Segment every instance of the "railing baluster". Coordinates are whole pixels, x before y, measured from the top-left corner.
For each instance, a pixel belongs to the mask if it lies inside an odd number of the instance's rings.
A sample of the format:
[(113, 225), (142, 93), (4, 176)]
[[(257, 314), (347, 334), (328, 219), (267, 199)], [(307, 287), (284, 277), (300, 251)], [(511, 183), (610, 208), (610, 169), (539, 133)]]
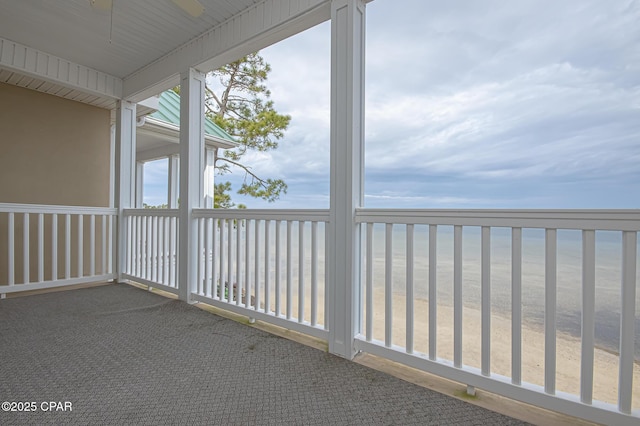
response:
[(407, 224), (406, 227), (406, 305), (406, 350), (410, 355), (414, 350), (414, 224)]
[(227, 266), (228, 288), (228, 298), (227, 300), (230, 304), (234, 299), (234, 280), (232, 264), (233, 262), (233, 230), (233, 220), (229, 219), (227, 222)]
[(58, 278), (58, 271), (57, 267), (58, 257), (58, 216), (55, 212), (53, 215), (52, 213), (51, 244), (51, 251), (52, 255), (51, 270), (52, 281), (56, 281)]
[(204, 249), (205, 253), (205, 257), (204, 261), (205, 267), (205, 297), (211, 297), (212, 291), (212, 266), (211, 262), (212, 242), (211, 240), (212, 234), (211, 224), (212, 220), (210, 217), (205, 220), (205, 245)]
[(287, 247), (286, 260), (287, 275), (286, 290), (287, 294), (286, 307), (286, 317), (288, 320), (291, 319), (292, 313), (292, 252), (292, 223), (289, 219), (287, 222), (287, 239), (286, 243)]
[(244, 224), (243, 220), (237, 219), (236, 224), (236, 282), (235, 299), (236, 305), (240, 305), (242, 297), (242, 287), (241, 266), (242, 262), (241, 255), (241, 231)]
[(152, 237), (150, 241), (152, 246), (151, 249), (152, 256), (151, 257), (151, 281), (157, 282), (158, 278), (158, 268), (159, 264), (157, 259), (158, 251), (158, 238), (159, 240), (158, 231), (158, 217), (154, 216), (152, 220)]
[(555, 394), (556, 368), (556, 317), (557, 295), (556, 289), (557, 271), (557, 231), (554, 229), (546, 229), (545, 244), (545, 377), (544, 384), (545, 392), (549, 394)]
[(41, 212), (38, 215), (38, 247), (37, 245), (38, 253), (38, 282), (44, 282), (44, 216)]
[[(126, 222), (128, 226), (127, 231), (127, 238), (131, 238), (128, 240), (127, 267), (126, 273), (131, 275), (135, 275), (135, 263), (136, 225), (135, 218), (132, 216), (128, 216)], [(110, 221), (109, 226), (109, 238), (113, 234), (112, 229), (112, 224)], [(108, 259), (109, 264), (111, 259)]]
[(490, 375), (490, 356), (491, 328), (490, 324), (491, 318), (490, 279), (490, 242), (491, 228), (483, 225), (481, 233), (481, 289), (481, 329), (482, 327), (481, 337), (482, 341), (481, 346), (481, 368), (482, 374), (486, 376)]
[(453, 288), (454, 310), (454, 366), (460, 368), (462, 365), (462, 349), (463, 315), (462, 292), (462, 244), (463, 228), (459, 224), (454, 227), (454, 273)]
[(391, 347), (392, 343), (393, 319), (392, 305), (393, 298), (392, 283), (393, 273), (392, 260), (393, 249), (392, 238), (393, 224), (388, 222), (385, 226), (385, 346)]
[(162, 284), (170, 286), (171, 279), (169, 272), (170, 258), (171, 260), (170, 249), (170, 242), (171, 236), (170, 227), (171, 217), (166, 217), (163, 223), (164, 235), (163, 263), (163, 268), (164, 270), (163, 275), (163, 279)]
[(270, 245), (270, 227), (271, 221), (266, 219), (265, 224), (265, 234), (264, 257), (264, 267), (265, 271), (264, 275), (265, 285), (264, 284), (265, 292), (265, 312), (268, 313), (271, 311), (270, 306), (271, 301), (270, 298)]
[(170, 239), (169, 260), (169, 278), (170, 280), (169, 285), (173, 288), (177, 287), (176, 267), (177, 259), (176, 247), (177, 241), (177, 219), (173, 216), (170, 221), (170, 230), (169, 235)]
[(153, 239), (153, 217), (149, 217), (147, 220), (147, 227), (146, 250), (146, 273), (145, 278), (151, 280), (153, 267), (153, 243), (152, 245)]
[(620, 411), (627, 414), (631, 414), (632, 404), (633, 384), (635, 319), (636, 281), (637, 232), (631, 232), (627, 231), (622, 233), (622, 280), (621, 284), (622, 288), (621, 293), (622, 298), (620, 323), (620, 348), (619, 373), (618, 406)]
[(28, 284), (30, 281), (29, 272), (30, 274), (30, 261), (29, 232), (29, 213), (24, 213), (23, 218), (23, 283)]
[(136, 237), (135, 256), (135, 260), (134, 264), (135, 266), (135, 277), (142, 277), (142, 252), (143, 244), (142, 240), (143, 236), (143, 220), (141, 216), (135, 216), (136, 226)]
[(317, 326), (317, 306), (318, 290), (317, 286), (318, 282), (318, 273), (317, 269), (318, 259), (317, 234), (318, 222), (313, 220), (311, 231), (311, 326)]
[(245, 239), (245, 257), (244, 262), (245, 268), (244, 275), (244, 279), (246, 291), (245, 298), (245, 307), (248, 308), (251, 306), (251, 288), (250, 265), (250, 257), (251, 253), (250, 248), (251, 223), (253, 223), (253, 220), (248, 219), (246, 220)]
[(144, 257), (143, 259), (145, 245), (144, 241), (146, 232), (146, 222), (145, 217), (139, 216), (138, 231), (140, 235), (138, 243), (138, 267), (137, 276), (144, 277)]
[(15, 285), (15, 256), (14, 252), (15, 242), (15, 222), (14, 213), (10, 212), (8, 215), (8, 285), (11, 286)]
[(437, 269), (437, 225), (429, 225), (429, 360), (436, 361), (437, 339)]
[(581, 402), (588, 404), (592, 403), (593, 387), (594, 353), (595, 302), (595, 231), (591, 230), (583, 230), (582, 235), (582, 304), (581, 361), (580, 386), (580, 396)]
[(226, 219), (220, 219), (218, 224), (219, 238), (219, 279), (221, 292), (220, 297), (221, 300), (228, 300), (224, 293), (230, 291), (229, 286), (225, 273), (225, 252), (224, 248), (225, 246), (224, 242), (225, 238), (225, 229)]
[(178, 244), (181, 235), (179, 225), (179, 219), (180, 218), (176, 217), (174, 218), (175, 224), (175, 242), (176, 240), (175, 257), (176, 268), (175, 275), (175, 287), (177, 290), (178, 286), (178, 270), (177, 265), (179, 265), (180, 259), (180, 254), (177, 249)]
[(83, 233), (84, 228), (84, 224), (83, 215), (79, 213), (78, 218), (78, 236), (77, 234), (78, 242), (78, 263), (77, 267), (78, 273), (78, 277), (83, 277), (84, 275), (84, 231)]
[(65, 217), (65, 279), (69, 279), (71, 274), (71, 218), (69, 214), (66, 214)]
[(512, 233), (512, 292), (512, 384), (521, 385), (522, 347), (522, 288), (521, 284), (522, 280), (522, 228), (513, 228)]
[(115, 226), (114, 228), (115, 220), (116, 215), (109, 215), (108, 218), (109, 227), (107, 240), (108, 240), (107, 246), (109, 255), (107, 257), (107, 271), (110, 275), (113, 271), (113, 260), (116, 256), (113, 243), (113, 239), (115, 231)]
[(146, 249), (147, 245), (146, 243), (147, 237), (147, 220), (148, 220), (146, 216), (141, 216), (141, 230), (140, 253), (140, 264), (141, 266), (140, 277), (146, 279), (147, 277), (147, 253)]
[(301, 323), (304, 321), (305, 304), (305, 290), (304, 269), (304, 265), (305, 261), (304, 256), (305, 249), (304, 244), (304, 231), (305, 221), (299, 221), (298, 224), (299, 231), (298, 232), (299, 241), (298, 244), (298, 286), (298, 322)]
[(95, 276), (95, 215), (91, 214), (90, 217), (90, 239), (89, 243), (90, 247), (89, 253), (90, 259), (89, 276)]
[(216, 243), (219, 231), (219, 223), (217, 219), (213, 219), (212, 224), (212, 234), (211, 241), (212, 245), (211, 250), (212, 250), (211, 259), (212, 288), (214, 293), (214, 298), (218, 298), (219, 300), (223, 300), (224, 296), (223, 284), (218, 279), (218, 270), (217, 268), (219, 255), (217, 250), (219, 246)]
[(133, 275), (137, 277), (141, 277), (142, 267), (141, 260), (142, 248), (142, 244), (141, 240), (142, 236), (142, 217), (138, 216), (134, 216), (135, 228), (135, 236), (134, 261), (134, 271)]
[(255, 310), (259, 309), (261, 301), (261, 290), (260, 283), (261, 283), (259, 270), (260, 260), (260, 229), (262, 221), (257, 219), (255, 223), (254, 250), (254, 256), (255, 254), (254, 263), (255, 295)]
[(156, 282), (163, 284), (164, 282), (164, 249), (165, 227), (164, 225), (167, 217), (161, 216), (158, 218), (157, 231), (157, 253), (156, 257), (157, 261), (157, 275)]
[[(127, 228), (126, 227), (127, 235), (127, 245), (126, 266), (125, 273), (132, 275), (134, 275), (134, 264), (135, 230), (135, 219), (131, 216), (126, 216), (126, 221), (125, 221)], [(108, 233), (111, 235), (111, 232)]]
[(281, 308), (281, 224), (282, 220), (276, 220), (275, 227), (275, 315), (279, 317), (282, 313)]
[[(107, 216), (102, 214), (101, 219), (101, 274), (106, 274), (107, 252), (107, 242), (106, 244), (107, 236), (107, 222), (106, 224)], [(126, 260), (125, 270), (128, 274), (129, 271), (127, 264), (128, 265), (129, 260), (127, 255)], [(128, 216), (125, 220), (125, 225), (129, 230), (128, 221)], [(127, 231), (127, 242), (131, 241)]]
[(373, 229), (374, 223), (367, 223), (366, 240), (366, 339), (368, 342), (372, 342), (373, 332)]
[(328, 251), (330, 249), (332, 226), (333, 228), (333, 223), (325, 222), (325, 227), (324, 231), (325, 237), (324, 264), (325, 264), (324, 279), (324, 319), (323, 317), (324, 325), (324, 330), (329, 330), (331, 325), (329, 317), (328, 312), (330, 312), (330, 297), (328, 297), (330, 293), (329, 286), (332, 284), (328, 284), (328, 278), (330, 274), (330, 265)]
[(199, 295), (204, 295), (205, 291), (206, 274), (205, 269), (207, 263), (207, 254), (205, 238), (205, 219), (201, 218), (198, 218), (194, 221), (196, 222), (198, 239), (197, 244), (197, 278), (196, 293)]

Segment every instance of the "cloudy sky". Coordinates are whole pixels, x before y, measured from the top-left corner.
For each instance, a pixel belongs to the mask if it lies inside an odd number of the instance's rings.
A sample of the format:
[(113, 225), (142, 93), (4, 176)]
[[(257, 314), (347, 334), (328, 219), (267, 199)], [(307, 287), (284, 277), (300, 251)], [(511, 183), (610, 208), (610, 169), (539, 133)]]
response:
[[(367, 6), (365, 207), (414, 208), (640, 208), (640, 0), (514, 0), (458, 0), (446, 1), (402, 0), (376, 0)], [(289, 184), (289, 193), (273, 204), (234, 195), (234, 200), (255, 208), (329, 208), (329, 155), (330, 23), (325, 23), (262, 51), (273, 70), (268, 81), (277, 110), (292, 116), (292, 122), (278, 150), (245, 157), (259, 175), (284, 179)], [(145, 202), (152, 204), (165, 203), (166, 161), (147, 165), (145, 176)], [(244, 176), (240, 173), (221, 177), (237, 186)]]

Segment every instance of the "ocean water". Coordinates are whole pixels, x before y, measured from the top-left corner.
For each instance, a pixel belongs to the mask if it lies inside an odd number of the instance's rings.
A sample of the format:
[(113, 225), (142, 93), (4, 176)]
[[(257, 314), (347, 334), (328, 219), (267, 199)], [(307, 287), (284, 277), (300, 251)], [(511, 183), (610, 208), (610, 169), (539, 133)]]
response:
[[(618, 352), (620, 328), (621, 292), (622, 236), (620, 232), (598, 231), (596, 235), (596, 271), (595, 336), (597, 345), (613, 352)], [(582, 292), (582, 235), (580, 231), (559, 230), (557, 234), (557, 329), (580, 338)], [(545, 276), (545, 232), (541, 229), (523, 229), (522, 240), (522, 306), (523, 322), (535, 327), (544, 326)], [(490, 276), (491, 308), (493, 314), (511, 318), (511, 230), (507, 228), (491, 228)], [(464, 227), (462, 250), (462, 283), (463, 305), (479, 309), (481, 301), (481, 227)], [(437, 304), (453, 305), (453, 226), (439, 226), (437, 237)], [(429, 267), (428, 238), (428, 226), (415, 225), (414, 238), (414, 297), (428, 300), (428, 282)], [(406, 285), (406, 226), (394, 225), (392, 236), (392, 261), (393, 291), (404, 296)], [(374, 287), (383, 287), (386, 267), (385, 252), (385, 225), (375, 224), (373, 235), (373, 267)], [(640, 361), (640, 269), (637, 267), (636, 290), (635, 358)], [(640, 249), (635, 264), (640, 267)]]
[[(622, 245), (620, 232), (596, 231), (596, 276), (595, 329), (596, 345), (614, 353), (618, 353), (620, 329)], [(582, 275), (582, 235), (580, 231), (558, 230), (557, 235), (557, 308), (556, 312), (557, 330), (579, 338), (581, 333)], [(541, 229), (522, 229), (522, 323), (541, 330), (544, 325), (545, 281), (545, 232)], [(490, 290), (492, 314), (511, 318), (511, 230), (507, 228), (491, 228)], [(462, 257), (463, 305), (479, 310), (481, 301), (481, 227), (464, 227)], [(439, 226), (437, 237), (437, 304), (453, 306), (453, 226)], [(429, 278), (428, 225), (416, 225), (414, 236), (414, 298), (428, 300)], [(394, 225), (392, 235), (392, 290), (399, 295), (404, 295), (406, 287), (406, 226)], [(380, 289), (385, 287), (385, 224), (375, 224), (373, 235), (373, 286)], [(252, 224), (249, 233), (251, 276), (255, 283), (256, 272), (264, 283), (265, 270), (264, 248), (265, 236), (263, 222), (259, 231), (260, 250), (255, 251), (255, 229)], [(297, 222), (291, 229), (292, 295), (297, 300), (299, 280), (299, 228)], [(304, 227), (303, 246), (303, 285), (309, 295), (311, 263), (311, 226), (307, 223)], [(324, 278), (324, 225), (319, 223), (317, 236), (318, 260), (317, 264), (319, 296), (323, 300)], [(636, 294), (635, 359), (640, 360), (640, 246), (637, 259)], [(269, 277), (272, 305), (275, 295), (275, 228), (273, 220), (270, 224), (269, 263)], [(287, 242), (286, 228), (283, 223), (280, 238), (280, 260), (281, 294), (284, 298), (285, 287)], [(363, 228), (362, 253), (364, 259), (366, 243)], [(242, 229), (241, 246), (245, 244), (245, 230)], [(264, 301), (264, 284), (261, 284), (261, 294)], [(365, 269), (363, 260), (363, 286)]]

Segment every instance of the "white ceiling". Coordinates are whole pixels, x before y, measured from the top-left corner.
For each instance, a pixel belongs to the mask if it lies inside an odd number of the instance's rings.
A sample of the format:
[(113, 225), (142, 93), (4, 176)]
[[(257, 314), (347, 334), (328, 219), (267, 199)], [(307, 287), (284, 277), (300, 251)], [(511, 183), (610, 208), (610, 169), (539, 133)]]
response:
[(0, 0), (0, 36), (5, 38), (117, 77), (123, 78), (175, 49), (255, 4), (259, 0), (200, 0), (206, 10), (199, 18), (192, 17), (170, 0), (113, 0), (112, 11), (95, 9), (89, 0)]
[(119, 97), (139, 102), (178, 83), (178, 76), (185, 66), (204, 67), (198, 69), (212, 69), (253, 51), (258, 50), (330, 18), (329, 0), (198, 0), (204, 7), (204, 13), (196, 19), (171, 0), (112, 0), (112, 7), (105, 9), (93, 6), (91, 0), (0, 0), (0, 82), (16, 85), (108, 109), (114, 108)]

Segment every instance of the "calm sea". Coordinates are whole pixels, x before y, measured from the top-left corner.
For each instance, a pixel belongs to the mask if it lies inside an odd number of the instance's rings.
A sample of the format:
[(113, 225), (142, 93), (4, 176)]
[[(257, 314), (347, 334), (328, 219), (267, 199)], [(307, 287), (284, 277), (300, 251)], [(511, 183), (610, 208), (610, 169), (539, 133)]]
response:
[[(596, 233), (596, 344), (608, 350), (617, 352), (619, 344), (621, 300), (621, 232), (602, 231)], [(559, 230), (557, 236), (557, 329), (580, 338), (582, 262), (582, 240), (580, 231)], [(523, 321), (535, 327), (544, 326), (545, 275), (545, 231), (540, 229), (523, 229), (522, 266), (522, 299)], [(511, 318), (511, 230), (506, 228), (491, 228), (491, 308), (493, 313)], [(481, 227), (464, 227), (463, 232), (463, 245), (462, 254), (463, 304), (479, 309), (481, 297)], [(439, 226), (437, 237), (437, 304), (453, 305), (453, 226)], [(414, 238), (414, 265), (415, 295), (419, 298), (428, 299), (428, 226), (416, 226)], [(406, 282), (405, 268), (406, 234), (404, 225), (395, 225), (392, 235), (393, 291), (404, 295)], [(374, 230), (374, 286), (384, 286), (385, 266), (385, 225), (375, 225)], [(640, 268), (637, 268), (636, 291), (635, 358), (640, 361), (640, 279)], [(636, 265), (640, 264), (640, 250)]]
[[(597, 231), (596, 236), (596, 324), (595, 328), (596, 344), (605, 349), (617, 353), (619, 345), (621, 301), (621, 232)], [(580, 338), (582, 290), (582, 236), (580, 231), (558, 230), (557, 238), (557, 329)], [(541, 229), (523, 229), (522, 242), (522, 304), (523, 322), (535, 328), (542, 328), (544, 324), (545, 277), (545, 232)], [(491, 228), (490, 287), (492, 314), (511, 318), (511, 231), (507, 228)], [(462, 256), (463, 304), (479, 310), (481, 299), (481, 227), (464, 227)], [(439, 226), (437, 237), (437, 304), (453, 305), (453, 226)], [(414, 237), (414, 293), (417, 298), (428, 300), (429, 255), (428, 250), (428, 226), (416, 225)], [(406, 233), (404, 225), (395, 225), (392, 234), (392, 250), (393, 292), (404, 296), (406, 283)], [(373, 235), (373, 265), (374, 287), (383, 288), (385, 284), (385, 225), (376, 224)], [(638, 250), (636, 289), (635, 358), (640, 361), (640, 261), (640, 246)], [(310, 285), (310, 252), (311, 228), (308, 223), (304, 228), (305, 262), (305, 288)], [(295, 264), (298, 258), (298, 224), (292, 227), (292, 258)], [(281, 230), (281, 271), (285, 270), (286, 230), (284, 225)], [(271, 262), (275, 261), (275, 231), (273, 221), (270, 228), (271, 244), (270, 252)], [(324, 253), (324, 231), (320, 223), (318, 235), (318, 254)], [(324, 262), (321, 257), (318, 267), (319, 288), (323, 288)], [(294, 292), (297, 291), (298, 268), (294, 265), (292, 269)], [(265, 274), (263, 257), (259, 262), (260, 275)], [(274, 286), (273, 267), (270, 272), (272, 291)], [(264, 229), (259, 240), (264, 244)], [(249, 232), (253, 241), (254, 229)]]

